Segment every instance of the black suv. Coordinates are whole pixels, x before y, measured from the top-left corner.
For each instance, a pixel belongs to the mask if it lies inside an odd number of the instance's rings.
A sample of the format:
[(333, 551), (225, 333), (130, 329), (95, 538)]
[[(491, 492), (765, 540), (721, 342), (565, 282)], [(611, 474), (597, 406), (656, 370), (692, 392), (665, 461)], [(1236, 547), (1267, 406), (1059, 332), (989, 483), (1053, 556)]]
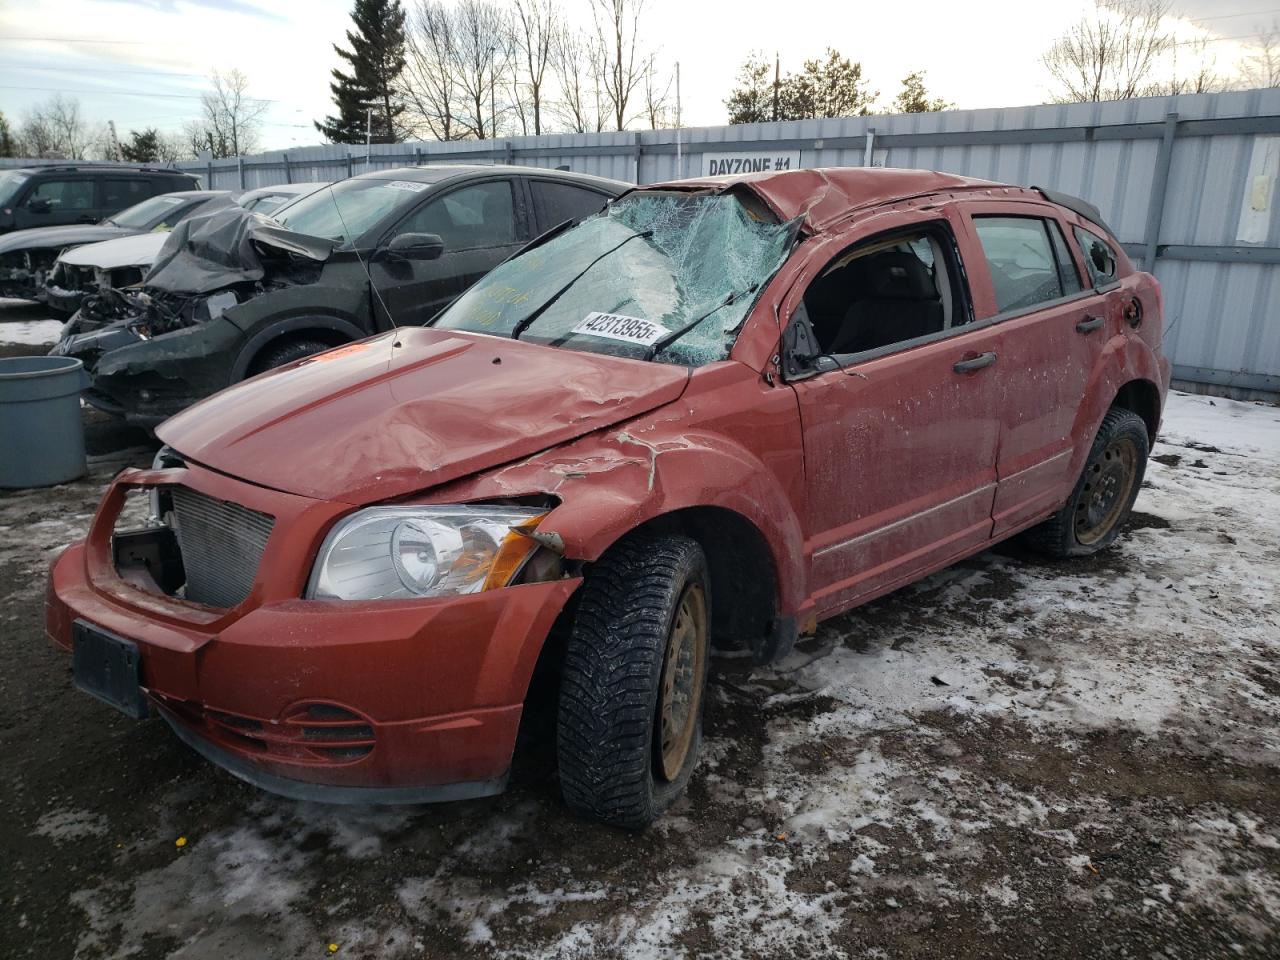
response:
[(84, 223), (95, 223), (141, 201), (160, 194), (199, 189), (200, 185), (196, 176), (175, 170), (144, 167), (128, 167), (111, 164), (74, 164), (41, 166), (11, 169), (0, 172), (0, 234), (29, 228)]
[(140, 424), (153, 425), (199, 399), (257, 373), (399, 325), (423, 324), (524, 244), (555, 226), (597, 212), (631, 184), (564, 171), (508, 166), (428, 166), (371, 172), (327, 186), (281, 209), (273, 221), (237, 208), (178, 223), (143, 282), (143, 289), (108, 291), (86, 298), (53, 353), (81, 358), (94, 383), (85, 398), (94, 406)]

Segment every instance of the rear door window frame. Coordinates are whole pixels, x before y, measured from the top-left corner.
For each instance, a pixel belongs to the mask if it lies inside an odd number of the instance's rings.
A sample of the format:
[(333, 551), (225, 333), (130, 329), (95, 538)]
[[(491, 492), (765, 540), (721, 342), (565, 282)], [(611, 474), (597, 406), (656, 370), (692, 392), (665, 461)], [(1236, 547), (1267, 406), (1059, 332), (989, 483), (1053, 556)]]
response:
[(381, 234), (378, 245), (383, 247), (402, 232), (402, 226), (423, 211), (428, 204), (440, 201), (452, 194), (464, 189), (491, 183), (507, 183), (511, 193), (514, 229), (514, 238), (510, 243), (493, 246), (476, 246), (451, 250), (446, 239), (444, 255), (456, 252), (469, 252), (474, 250), (493, 249), (524, 243), (528, 241), (528, 224), (525, 212), (524, 188), (517, 176), (490, 176), (465, 181), (441, 190), (430, 191), (428, 196), (405, 213)]

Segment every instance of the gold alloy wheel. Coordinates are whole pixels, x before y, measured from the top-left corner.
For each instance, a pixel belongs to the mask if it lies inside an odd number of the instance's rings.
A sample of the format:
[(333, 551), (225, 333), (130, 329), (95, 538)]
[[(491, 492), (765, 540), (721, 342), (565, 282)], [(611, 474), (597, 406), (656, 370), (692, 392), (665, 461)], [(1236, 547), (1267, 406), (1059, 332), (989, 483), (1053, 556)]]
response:
[(1099, 458), (1088, 466), (1084, 486), (1076, 506), (1074, 521), (1076, 539), (1081, 545), (1088, 546), (1098, 542), (1107, 535), (1118, 521), (1130, 498), (1136, 474), (1138, 456), (1135, 444), (1128, 437), (1118, 437), (1109, 443)]
[(705, 590), (699, 582), (687, 585), (680, 599), (667, 640), (661, 684), (656, 744), (661, 771), (667, 781), (675, 780), (684, 766), (694, 738), (706, 664), (707, 634), (707, 611)]

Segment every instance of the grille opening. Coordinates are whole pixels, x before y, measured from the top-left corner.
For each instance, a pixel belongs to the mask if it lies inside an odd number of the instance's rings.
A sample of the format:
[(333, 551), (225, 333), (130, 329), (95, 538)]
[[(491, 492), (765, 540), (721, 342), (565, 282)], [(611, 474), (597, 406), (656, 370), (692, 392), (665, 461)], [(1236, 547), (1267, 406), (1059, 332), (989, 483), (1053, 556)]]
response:
[(113, 529), (113, 555), (119, 576), (146, 590), (218, 608), (234, 607), (249, 597), (275, 518), (231, 502), (223, 501), (182, 486), (161, 486), (153, 488), (131, 488)]

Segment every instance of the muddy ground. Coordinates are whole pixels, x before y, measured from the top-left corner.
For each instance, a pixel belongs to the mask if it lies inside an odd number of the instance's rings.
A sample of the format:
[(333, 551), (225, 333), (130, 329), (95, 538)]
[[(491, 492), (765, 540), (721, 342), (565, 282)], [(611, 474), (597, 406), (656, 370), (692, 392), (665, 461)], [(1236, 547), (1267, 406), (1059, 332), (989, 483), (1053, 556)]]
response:
[[(636, 836), (573, 820), (558, 803), (553, 753), (537, 730), (521, 745), (510, 791), (494, 799), (417, 809), (331, 808), (270, 797), (207, 765), (155, 721), (134, 723), (70, 688), (68, 661), (42, 637), (42, 594), (48, 558), (83, 532), (105, 483), (120, 466), (150, 462), (148, 437), (88, 415), (92, 476), (51, 490), (0, 493), (0, 957), (177, 958), (324, 957), (451, 957), (1270, 957), (1280, 952), (1280, 408), (1175, 395), (1148, 480), (1122, 542), (1097, 558), (1053, 564), (1002, 546), (823, 626), (786, 661), (769, 669), (717, 657), (707, 710), (705, 754), (688, 796), (657, 828)], [(5, 347), (0, 315), (0, 352), (35, 352), (33, 345)]]

